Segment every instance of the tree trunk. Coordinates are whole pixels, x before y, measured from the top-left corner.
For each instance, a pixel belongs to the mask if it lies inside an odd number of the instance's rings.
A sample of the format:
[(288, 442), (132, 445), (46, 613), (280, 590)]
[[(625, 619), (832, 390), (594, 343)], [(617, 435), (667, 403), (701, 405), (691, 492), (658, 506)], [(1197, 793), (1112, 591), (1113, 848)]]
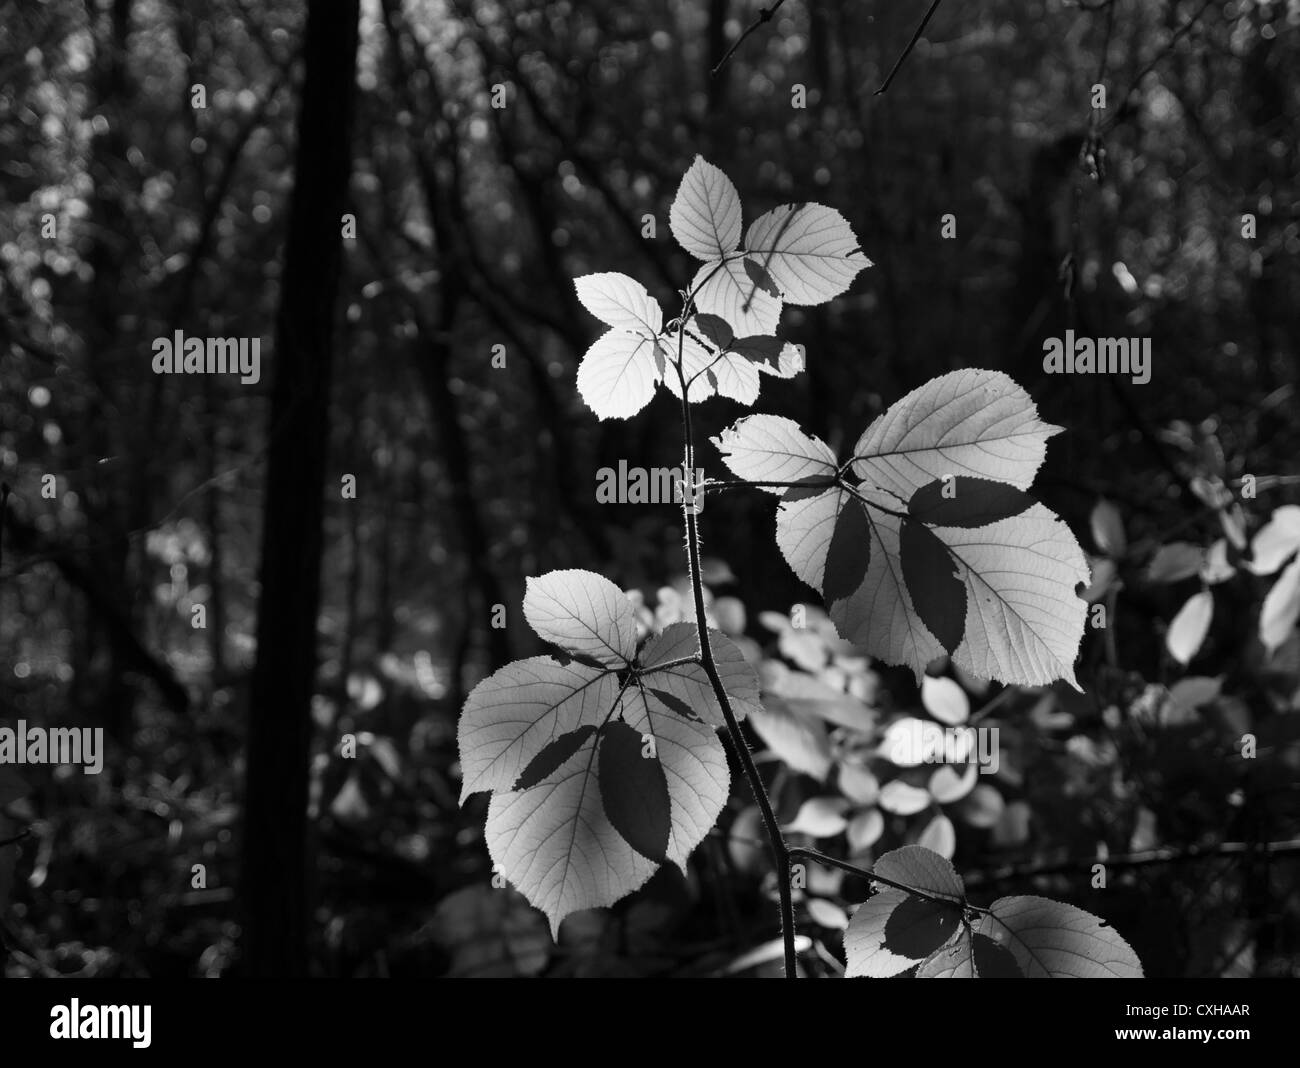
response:
[(310, 0), (305, 35), (305, 73), (282, 287), (277, 321), (261, 556), (257, 659), (252, 675), (242, 875), (246, 917), (243, 968), (252, 977), (305, 975), (309, 901), (307, 813), (312, 701), (317, 667), (317, 625), (334, 314), (341, 264), (341, 217), (345, 209), (351, 161), (351, 133), (360, 0)]

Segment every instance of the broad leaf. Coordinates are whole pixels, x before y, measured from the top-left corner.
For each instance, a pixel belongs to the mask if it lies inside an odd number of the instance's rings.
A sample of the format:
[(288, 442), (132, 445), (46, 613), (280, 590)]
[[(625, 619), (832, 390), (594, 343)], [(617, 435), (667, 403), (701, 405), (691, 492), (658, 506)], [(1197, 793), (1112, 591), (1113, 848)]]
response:
[(778, 325), (782, 306), (781, 301), (753, 282), (739, 259), (731, 259), (725, 262), (706, 263), (697, 272), (690, 287), (695, 296), (695, 307), (701, 312), (721, 317), (738, 337), (774, 334)]
[(741, 205), (736, 189), (728, 177), (718, 168), (697, 155), (682, 180), (670, 209), (670, 227), (675, 239), (688, 253), (703, 261), (719, 259), (736, 249), (741, 235)]
[(880, 876), (932, 895), (947, 898), (957, 905), (965, 902), (965, 888), (960, 876), (949, 861), (920, 846), (905, 846), (883, 854), (876, 862), (873, 870)]
[[(795, 482), (810, 476), (822, 476), (829, 482), (835, 478), (836, 460), (828, 446), (816, 438), (805, 435), (795, 420), (771, 415), (753, 415), (741, 419), (712, 440), (727, 466), (738, 478), (759, 482)], [(781, 487), (763, 487), (779, 496), (785, 492)]]
[(579, 299), (586, 309), (607, 325), (615, 329), (653, 339), (658, 335), (663, 325), (662, 311), (658, 303), (638, 281), (619, 273), (600, 273), (583, 276), (575, 280), (575, 287)]
[(575, 662), (563, 663), (548, 657), (536, 657), (510, 663), (479, 683), (468, 696), (457, 729), (462, 772), (461, 800), (480, 790), (511, 790), (534, 761), (539, 759), (547, 748), (584, 726), (598, 727), (617, 694), (618, 684), (613, 672)]
[(956, 934), (962, 919), (960, 904), (926, 900), (892, 888), (886, 888), (879, 891), (860, 906), (853, 915), (843, 937), (847, 964), (845, 977), (885, 978), (896, 975), (926, 959)]
[(656, 385), (661, 378), (660, 363), (663, 358), (658, 342), (649, 338), (612, 329), (600, 337), (589, 347), (578, 368), (577, 387), (582, 399), (599, 419), (630, 417), (640, 411), (653, 397)]
[(1130, 946), (1099, 918), (1070, 905), (1035, 896), (1016, 896), (997, 899), (973, 929), (1010, 953), (1025, 977), (1141, 978), (1143, 974), (1140, 962)]
[(783, 205), (761, 216), (750, 225), (745, 238), (746, 252), (758, 262), (779, 288), (787, 302), (799, 305), (815, 305), (825, 302), (846, 291), (859, 271), (872, 264), (862, 253), (847, 221), (839, 212), (818, 203)]
[(1037, 410), (1028, 394), (1004, 373), (969, 368), (940, 376), (908, 394), (875, 420), (864, 433), (853, 450), (853, 471), (859, 478), (906, 501), (921, 487), (949, 475), (977, 477), (1006, 483), (1023, 490), (1029, 487), (1045, 455), (1047, 439), (1062, 429), (1039, 421)]
[(523, 605), (525, 617), (540, 637), (557, 645), (576, 656), (586, 656), (610, 667), (622, 667), (630, 661), (636, 646), (636, 624), (634, 611), (628, 596), (610, 581), (594, 573), (581, 570), (557, 570), (540, 577), (527, 579)]

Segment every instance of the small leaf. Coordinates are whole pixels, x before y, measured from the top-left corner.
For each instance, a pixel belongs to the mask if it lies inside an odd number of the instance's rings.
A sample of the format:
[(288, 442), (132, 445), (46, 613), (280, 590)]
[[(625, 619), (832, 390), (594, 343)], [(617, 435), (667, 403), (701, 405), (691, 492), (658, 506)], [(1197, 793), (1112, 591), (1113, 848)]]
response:
[(1143, 973), (1137, 956), (1123, 938), (1095, 916), (1070, 905), (1035, 896), (1017, 896), (998, 899), (981, 918), (975, 930), (1009, 952), (1026, 977), (1141, 978)]
[(950, 480), (937, 480), (920, 487), (911, 497), (908, 507), (909, 514), (919, 521), (930, 525), (976, 528), (1020, 514), (1037, 503), (1028, 494), (1012, 485), (981, 478), (955, 476)]
[(846, 829), (846, 836), (851, 857), (862, 854), (877, 842), (884, 833), (884, 819), (879, 809), (869, 808), (854, 815)]
[(949, 860), (955, 852), (956, 844), (955, 829), (947, 816), (939, 812), (929, 822), (918, 836), (916, 844), (929, 850)]
[(945, 651), (951, 654), (961, 642), (965, 628), (967, 597), (965, 585), (956, 573), (955, 566), (942, 541), (928, 528), (916, 522), (906, 520), (901, 523), (900, 550), (902, 572), (914, 606), (921, 619)]
[(828, 608), (836, 601), (849, 597), (857, 591), (865, 579), (870, 562), (871, 536), (870, 524), (863, 505), (855, 499), (847, 502), (838, 514), (828, 550), (823, 587), (823, 596)]
[(514, 790), (524, 790), (538, 784), (561, 766), (579, 749), (584, 745), (588, 738), (597, 728), (589, 724), (560, 736), (545, 746), (524, 770), (513, 787)]
[(598, 753), (600, 790), (607, 816), (620, 835), (641, 855), (658, 863), (665, 862), (670, 830), (669, 793), (663, 768), (657, 756), (644, 756), (642, 735), (622, 722), (612, 721), (602, 727)]
[(965, 723), (969, 716), (969, 700), (964, 690), (952, 678), (927, 676), (922, 679), (920, 696), (922, 704), (933, 717), (943, 723), (953, 726)]
[(1188, 599), (1172, 620), (1166, 636), (1166, 644), (1169, 652), (1178, 662), (1185, 665), (1193, 659), (1201, 647), (1207, 635), (1213, 616), (1213, 595), (1207, 590), (1203, 590)]
[(694, 324), (705, 338), (719, 349), (726, 349), (730, 344), (734, 336), (731, 328), (726, 321), (715, 315), (705, 314), (697, 314), (694, 320)]
[(745, 271), (751, 281), (757, 286), (773, 297), (780, 299), (782, 294), (769, 274), (758, 261), (750, 257), (746, 257), (743, 261)]
[[(933, 799), (941, 805), (948, 805), (958, 802), (974, 789), (978, 776), (978, 767), (972, 763), (967, 765), (959, 772), (956, 767), (946, 764), (939, 766), (931, 775), (927, 788)], [(919, 844), (925, 845), (941, 853), (945, 852), (921, 840)]]
[(879, 806), (886, 811), (899, 815), (908, 816), (922, 811), (930, 805), (931, 797), (928, 791), (911, 785), (896, 778), (883, 786), (878, 802)]
[(682, 180), (670, 209), (670, 228), (677, 242), (690, 254), (701, 260), (715, 260), (733, 251), (739, 242), (741, 231), (741, 203), (735, 187), (723, 172), (697, 155)]
[(1283, 644), (1293, 631), (1300, 614), (1300, 557), (1296, 557), (1283, 571), (1266, 596), (1262, 606), (1259, 624), (1259, 638), (1270, 654)]
[(839, 790), (856, 805), (873, 805), (879, 797), (880, 787), (876, 776), (867, 768), (852, 764), (846, 763), (840, 765), (838, 778)]
[(1090, 518), (1090, 527), (1094, 543), (1101, 552), (1112, 558), (1119, 558), (1124, 555), (1127, 545), (1123, 523), (1118, 508), (1112, 503), (1104, 499), (1098, 501), (1092, 511)]
[(785, 834), (803, 834), (815, 838), (823, 838), (832, 837), (843, 832), (848, 824), (843, 814), (848, 805), (847, 799), (841, 798), (815, 797), (803, 802), (793, 822), (781, 828)]
[(1173, 583), (1196, 575), (1201, 567), (1206, 553), (1202, 547), (1186, 542), (1173, 542), (1158, 549), (1147, 566), (1145, 576), (1147, 581), (1153, 583)]
[(523, 606), (526, 619), (539, 636), (577, 656), (586, 656), (612, 667), (622, 667), (630, 661), (636, 646), (636, 626), (634, 610), (626, 594), (604, 577), (588, 570), (555, 570), (539, 577), (527, 579)]
[(767, 747), (792, 770), (821, 781), (826, 778), (832, 765), (830, 745), (825, 724), (777, 705), (770, 704), (751, 713), (750, 724)]
[(1276, 508), (1267, 524), (1258, 531), (1251, 542), (1251, 562), (1247, 565), (1256, 575), (1269, 575), (1278, 570), (1288, 558), (1300, 548), (1300, 506), (1288, 505)]
[(1002, 796), (995, 787), (987, 784), (979, 784), (965, 797), (959, 801), (953, 810), (960, 820), (970, 826), (981, 828), (991, 828), (999, 823), (1005, 807)]
[(808, 913), (813, 922), (823, 927), (838, 930), (844, 930), (848, 925), (850, 919), (843, 909), (832, 902), (822, 898), (809, 898), (807, 902)]

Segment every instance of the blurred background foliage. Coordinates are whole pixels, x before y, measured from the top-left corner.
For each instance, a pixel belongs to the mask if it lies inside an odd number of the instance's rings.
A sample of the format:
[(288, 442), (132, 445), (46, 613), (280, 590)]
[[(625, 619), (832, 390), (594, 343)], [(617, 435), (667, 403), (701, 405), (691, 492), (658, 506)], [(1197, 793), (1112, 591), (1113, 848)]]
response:
[[(1150, 974), (1295, 974), (1300, 957), (1295, 857), (1260, 845), (1298, 838), (1299, 645), (1294, 634), (1270, 652), (1257, 635), (1269, 578), (1242, 564), (1276, 508), (1297, 500), (1296, 340), (1300, 338), (1300, 4), (1295, 0), (1089, 4), (1026, 0), (943, 5), (887, 94), (872, 95), (915, 28), (915, 4), (790, 1), (710, 77), (757, 3), (374, 0), (363, 5), (351, 209), (338, 328), (312, 793), (316, 885), (312, 966), (320, 975), (762, 973), (776, 962), (771, 876), (744, 788), (684, 879), (667, 872), (613, 911), (572, 918), (553, 947), (540, 915), (490, 881), (479, 800), (458, 810), (455, 721), (466, 690), (505, 660), (537, 651), (518, 610), (526, 575), (581, 565), (639, 592), (651, 628), (677, 611), (682, 534), (672, 506), (596, 505), (598, 468), (677, 464), (681, 434), (671, 397), (629, 422), (596, 423), (575, 395), (575, 365), (600, 328), (576, 303), (572, 277), (612, 269), (638, 276), (668, 308), (693, 269), (667, 233), (669, 198), (696, 152), (728, 171), (752, 214), (796, 198), (826, 202), (846, 214), (874, 267), (827, 307), (787, 310), (782, 331), (807, 347), (807, 373), (764, 392), (763, 405), (842, 449), (890, 402), (935, 375), (967, 365), (1008, 371), (1066, 432), (1053, 439), (1037, 490), (1091, 549), (1109, 625), (1086, 639), (1080, 676), (1088, 693), (999, 688), (934, 665), (943, 695), (842, 645), (811, 607), (797, 628), (789, 610), (808, 596), (776, 553), (770, 501), (732, 492), (710, 502), (702, 520), (716, 615), (761, 664), (770, 711), (752, 735), (783, 816), (829, 852), (860, 859), (910, 840), (952, 855), (973, 888), (1057, 895), (1107, 917), (1136, 947)], [(0, 786), (0, 840), (0, 888), (6, 975), (221, 975), (238, 957), (237, 849), (247, 674), (253, 661), (267, 399), (301, 63), (302, 3), (0, 0), (0, 474), (10, 486), (0, 570), (0, 717), (105, 728), (110, 742), (104, 775), (34, 767)], [(896, 724), (962, 715), (1000, 726), (1007, 756), (989, 783), (893, 766), (880, 755)], [(1042, 374), (1042, 340), (1065, 331), (1153, 339), (1153, 380)], [(150, 373), (151, 341), (173, 334), (263, 338), (263, 382)], [(800, 903), (808, 971), (834, 975), (844, 912), (867, 891), (828, 870), (810, 872)], [(1182, 603), (1210, 582), (1215, 617), (1189, 666), (1169, 655), (1166, 629)], [(1151, 562), (1172, 541), (1223, 557), (1208, 579), (1202, 557), (1171, 580)], [(741, 414), (732, 401), (710, 400), (696, 415), (701, 440)], [(1147, 854), (1091, 890), (1090, 857)], [(1235, 758), (1245, 731), (1260, 738), (1254, 764)], [(1094, 118), (1091, 86), (1102, 82), (1108, 106)], [(341, 733), (356, 735), (356, 759), (339, 756)], [(1257, 477), (1258, 498), (1239, 500), (1244, 475)], [(355, 474), (355, 502), (332, 488)]]

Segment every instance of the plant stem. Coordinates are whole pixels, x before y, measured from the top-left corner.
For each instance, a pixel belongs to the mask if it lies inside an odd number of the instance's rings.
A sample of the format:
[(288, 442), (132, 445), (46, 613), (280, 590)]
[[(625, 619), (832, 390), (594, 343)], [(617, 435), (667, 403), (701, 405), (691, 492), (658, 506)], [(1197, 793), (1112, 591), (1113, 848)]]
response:
[[(700, 648), (700, 660), (722, 711), (751, 791), (759, 808), (766, 832), (776, 872), (780, 906), (785, 978), (797, 979), (793, 901), (790, 883), (790, 864), (789, 853), (778, 822), (720, 677), (713, 657), (706, 619), (700, 563), (698, 520), (693, 494), (683, 499), (683, 516), (685, 521), (689, 576), (692, 590)], [(689, 404), (689, 389), (682, 367), (683, 330), (678, 336), (678, 354), (676, 369), (680, 383), (684, 437), (684, 472), (694, 471), (693, 425)], [(691, 302), (689, 298), (683, 313), (683, 324), (689, 315)]]

